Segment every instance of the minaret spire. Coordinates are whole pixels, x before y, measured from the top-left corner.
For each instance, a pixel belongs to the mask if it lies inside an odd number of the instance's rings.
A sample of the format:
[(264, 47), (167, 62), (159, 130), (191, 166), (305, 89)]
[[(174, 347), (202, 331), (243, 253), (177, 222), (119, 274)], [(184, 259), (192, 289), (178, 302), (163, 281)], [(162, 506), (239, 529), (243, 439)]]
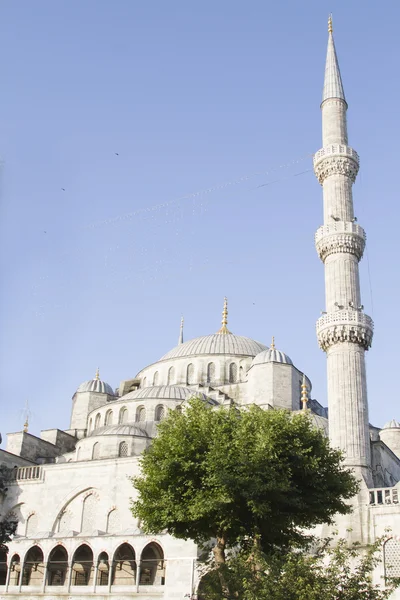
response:
[(184, 322), (184, 318), (185, 317), (181, 316), (180, 328), (180, 332), (178, 341), (178, 345), (184, 344), (183, 343), (183, 334)]
[(346, 464), (351, 467), (364, 479), (368, 486), (372, 485), (365, 355), (371, 344), (373, 332), (373, 322), (363, 311), (360, 292), (359, 265), (365, 246), (365, 232), (356, 222), (354, 215), (352, 186), (359, 170), (359, 158), (357, 152), (347, 144), (347, 107), (332, 34), (332, 18), (328, 22), (328, 47), (322, 108), (323, 148), (314, 155), (314, 171), (323, 188), (324, 210), (324, 225), (317, 230), (315, 238), (317, 252), (324, 264), (325, 274), (326, 312), (317, 320), (317, 335), (320, 347), (327, 355), (329, 422), (329, 436), (333, 447), (339, 448), (344, 452)]
[(324, 84), (322, 102), (330, 98), (338, 98), (345, 101), (345, 96), (341, 77), (340, 70), (335, 48), (333, 36), (332, 15), (330, 15), (328, 21), (328, 43), (326, 60)]

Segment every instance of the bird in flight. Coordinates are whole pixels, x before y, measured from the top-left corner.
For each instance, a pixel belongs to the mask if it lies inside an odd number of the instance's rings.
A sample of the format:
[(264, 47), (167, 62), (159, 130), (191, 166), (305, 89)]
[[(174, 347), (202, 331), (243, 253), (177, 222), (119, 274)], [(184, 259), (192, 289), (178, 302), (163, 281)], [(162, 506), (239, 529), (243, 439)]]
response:
[(115, 155), (119, 156), (119, 153), (115, 152)]
[(61, 188), (62, 191), (65, 191), (65, 188)]

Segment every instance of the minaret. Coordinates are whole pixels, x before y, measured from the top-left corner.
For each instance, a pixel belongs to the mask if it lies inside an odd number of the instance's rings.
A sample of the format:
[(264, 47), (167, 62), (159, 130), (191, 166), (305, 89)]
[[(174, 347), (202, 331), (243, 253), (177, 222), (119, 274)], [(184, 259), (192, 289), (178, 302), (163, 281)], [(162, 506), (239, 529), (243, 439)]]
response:
[(184, 321), (184, 317), (182, 316), (181, 315), (180, 330), (178, 341), (178, 345), (184, 344), (183, 343), (183, 335)]
[(346, 465), (352, 467), (358, 475), (362, 475), (368, 486), (372, 486), (369, 427), (365, 359), (365, 352), (371, 345), (373, 330), (373, 320), (364, 313), (361, 302), (358, 264), (362, 257), (365, 245), (365, 232), (356, 222), (353, 209), (352, 186), (359, 170), (359, 158), (357, 152), (348, 145), (346, 112), (348, 107), (345, 96), (332, 33), (332, 20), (330, 16), (328, 24), (328, 42), (322, 103), (323, 148), (314, 155), (314, 173), (323, 187), (324, 225), (318, 229), (315, 236), (316, 248), (325, 268), (326, 311), (317, 322), (317, 335), (319, 344), (327, 355), (329, 423), (329, 435), (332, 446), (339, 448), (344, 452)]

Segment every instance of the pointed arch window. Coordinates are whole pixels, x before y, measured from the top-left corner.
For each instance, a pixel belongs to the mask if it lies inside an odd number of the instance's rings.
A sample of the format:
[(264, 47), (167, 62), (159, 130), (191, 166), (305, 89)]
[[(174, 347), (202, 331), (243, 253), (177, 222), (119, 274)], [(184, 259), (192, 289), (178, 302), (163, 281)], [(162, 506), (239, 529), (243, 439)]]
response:
[(104, 425), (107, 426), (112, 425), (113, 419), (113, 414), (112, 410), (108, 410), (105, 416)]
[(155, 414), (155, 421), (160, 421), (164, 419), (165, 415), (165, 407), (162, 405), (160, 405), (156, 407)]
[(100, 447), (98, 442), (97, 442), (93, 445), (92, 454), (92, 460), (96, 460), (99, 459), (100, 453)]
[(237, 367), (236, 363), (231, 363), (229, 366), (229, 383), (236, 383), (237, 381)]
[(159, 373), (157, 370), (154, 374), (153, 379), (153, 384), (154, 386), (158, 386), (159, 384)]
[(137, 408), (136, 415), (136, 421), (139, 422), (144, 422), (146, 419), (146, 411), (145, 407), (141, 406)]
[(127, 457), (128, 455), (128, 445), (126, 441), (122, 441), (119, 445), (119, 457)]
[(187, 374), (186, 381), (187, 385), (188, 385), (194, 384), (194, 366), (191, 362), (187, 367)]
[(207, 383), (210, 383), (215, 382), (215, 364), (212, 362), (207, 365)]
[(95, 421), (95, 429), (98, 429), (100, 426), (101, 416), (99, 412), (96, 416)]
[(171, 384), (175, 383), (175, 371), (174, 367), (170, 367), (168, 371), (168, 376), (167, 385), (171, 385)]
[(124, 424), (128, 422), (128, 411), (126, 407), (122, 407), (119, 414), (119, 424)]
[(146, 387), (147, 382), (147, 378), (145, 376), (142, 381), (142, 388)]

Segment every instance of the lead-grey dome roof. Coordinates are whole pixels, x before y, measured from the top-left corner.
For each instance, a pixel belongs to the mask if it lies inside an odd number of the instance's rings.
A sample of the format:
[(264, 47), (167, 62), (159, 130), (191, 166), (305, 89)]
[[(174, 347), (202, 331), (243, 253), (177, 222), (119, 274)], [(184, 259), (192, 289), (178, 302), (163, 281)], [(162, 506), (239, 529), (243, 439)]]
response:
[(253, 360), (252, 365), (262, 364), (265, 363), (274, 362), (286, 364), (293, 365), (292, 360), (284, 353), (278, 350), (274, 347), (265, 350), (259, 353)]
[(91, 379), (93, 380), (86, 381), (79, 385), (77, 392), (94, 392), (108, 394), (114, 396), (114, 392), (111, 386), (107, 383), (97, 378)]
[(164, 355), (160, 360), (201, 355), (224, 354), (228, 355), (255, 356), (268, 347), (258, 342), (244, 336), (240, 336), (230, 333), (218, 333), (196, 338), (188, 341), (177, 346)]
[(95, 430), (89, 435), (92, 436), (115, 435), (135, 436), (142, 437), (150, 437), (145, 428), (140, 426), (137, 424), (120, 424), (112, 426), (114, 425), (106, 426)]
[(142, 388), (128, 393), (118, 400), (144, 399), (148, 398), (151, 399), (164, 399), (185, 400), (189, 398), (198, 397), (209, 402), (211, 399), (203, 393), (188, 387), (178, 386), (154, 386)]
[(397, 420), (393, 419), (392, 420), (388, 422), (384, 425), (383, 429), (396, 428), (400, 428), (400, 424)]

